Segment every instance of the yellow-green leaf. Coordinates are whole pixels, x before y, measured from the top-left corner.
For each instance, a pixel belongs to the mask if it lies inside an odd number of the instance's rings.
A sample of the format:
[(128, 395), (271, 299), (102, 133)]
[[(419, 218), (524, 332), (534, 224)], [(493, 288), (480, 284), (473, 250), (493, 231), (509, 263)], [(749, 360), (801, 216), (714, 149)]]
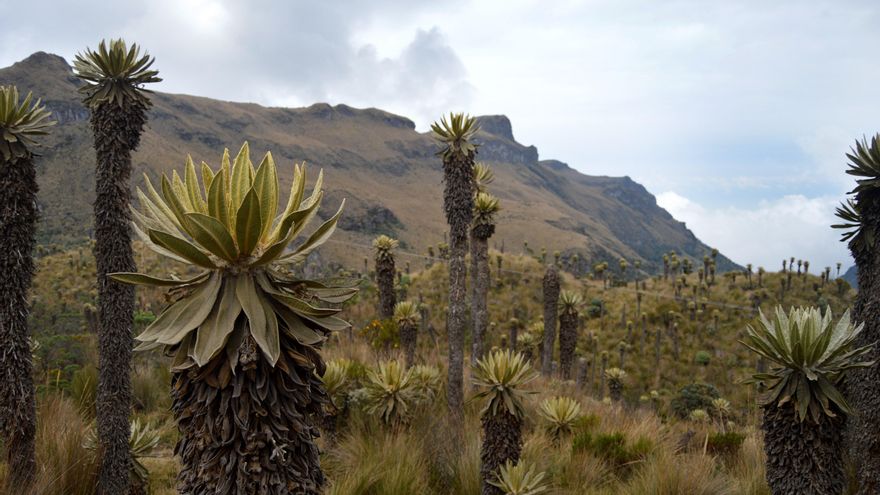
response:
[(224, 183), (227, 195), (231, 194), (231, 173), (230, 156), (228, 148), (224, 148), (224, 150), (221, 161), (221, 172), (224, 173)]
[(298, 234), (310, 221), (315, 215), (320, 205), (320, 198), (323, 193), (319, 193), (319, 199), (304, 209), (293, 212), (282, 220), (278, 225), (278, 240), (266, 249), (258, 260), (254, 265), (260, 265), (272, 262), (281, 255), (290, 243), (295, 239)]
[(241, 204), (246, 194), (251, 188), (251, 178), (249, 166), (249, 144), (245, 142), (235, 159), (232, 167), (231, 186), (231, 195), (232, 207), (237, 209)]
[(301, 204), (302, 208), (298, 211), (304, 211), (308, 213), (305, 216), (295, 221), (292, 232), (293, 236), (292, 239), (299, 235), (310, 222), (317, 212), (323, 199), (323, 191), (317, 190), (319, 191), (315, 192)]
[(305, 182), (305, 163), (303, 167), (296, 165), (287, 205), (281, 216), (282, 220), (278, 222), (273, 232), (272, 241), (276, 242), (287, 236), (281, 232), (282, 224), (284, 219), (294, 212), (299, 209), (304, 194)]
[(110, 278), (118, 282), (133, 285), (142, 285), (164, 287), (178, 287), (188, 285), (202, 281), (209, 275), (209, 272), (202, 273), (195, 277), (181, 280), (177, 279), (167, 279), (159, 278), (139, 273), (123, 272), (107, 274)]
[(260, 204), (261, 218), (263, 226), (261, 232), (261, 238), (267, 237), (277, 210), (279, 189), (276, 167), (274, 161), (270, 152), (267, 152), (264, 158), (258, 168), (255, 176), (253, 188), (256, 192)]
[(279, 303), (289, 308), (296, 313), (304, 316), (321, 317), (332, 316), (340, 312), (340, 309), (315, 307), (300, 299), (292, 295), (285, 294), (278, 292), (269, 293), (269, 296)]
[(154, 205), (161, 210), (165, 217), (176, 225), (178, 229), (182, 229), (180, 222), (176, 215), (162, 197), (161, 197), (152, 184), (149, 178), (146, 174), (143, 174), (148, 194)]
[(309, 254), (320, 246), (330, 238), (335, 230), (338, 221), (344, 209), (345, 202), (344, 198), (338, 210), (334, 216), (329, 219), (323, 224), (300, 246), (292, 253), (281, 258), (281, 261), (293, 263), (304, 261)]
[(228, 198), (226, 194), (225, 181), (226, 170), (222, 170), (211, 183), (208, 194), (208, 214), (219, 221), (230, 230), (235, 227), (230, 220), (228, 206)]
[(201, 213), (207, 213), (207, 205), (205, 200), (202, 196), (200, 186), (196, 172), (195, 165), (190, 156), (188, 154), (187, 158), (185, 172), (185, 185), (190, 202), (194, 210)]
[(178, 255), (192, 263), (202, 267), (214, 269), (216, 266), (205, 253), (188, 241), (160, 231), (149, 230), (148, 234), (151, 241), (160, 246)]
[(185, 207), (185, 211), (189, 212), (197, 210), (190, 200), (185, 184), (176, 170), (172, 170), (172, 177), (171, 182), (172, 188), (179, 200)]
[(190, 263), (189, 261), (167, 249), (164, 248), (156, 244), (134, 221), (131, 226), (136, 236), (150, 249), (160, 255), (185, 264)]
[(181, 341), (187, 333), (196, 328), (206, 319), (212, 308), (219, 292), (221, 278), (219, 274), (212, 274), (206, 281), (196, 287), (190, 294), (171, 305), (151, 324), (136, 339), (143, 342), (155, 342), (168, 345), (172, 345)]
[(206, 162), (202, 161), (200, 166), (201, 168), (201, 172), (204, 189), (207, 196), (207, 192), (212, 182), (214, 177), (214, 173)]
[(164, 198), (166, 203), (173, 213), (181, 230), (187, 231), (185, 219), (185, 213), (188, 211), (182, 200), (177, 194), (174, 188), (165, 175), (163, 173), (161, 184)]
[(259, 241), (262, 230), (262, 224), (259, 201), (254, 190), (252, 188), (246, 195), (236, 215), (236, 239), (240, 252), (242, 256), (249, 256), (253, 251)]
[(234, 241), (224, 225), (216, 219), (210, 216), (197, 213), (191, 213), (186, 216), (189, 229), (192, 233), (195, 240), (202, 246), (215, 255), (230, 262), (235, 261), (238, 257), (238, 252)]
[(140, 188), (136, 188), (136, 193), (138, 197), (143, 213), (140, 212), (130, 205), (130, 208), (142, 225), (147, 226), (151, 228), (163, 230), (169, 233), (179, 233), (180, 230), (176, 223), (177, 221), (173, 213), (169, 209), (166, 215), (166, 211), (152, 202), (144, 193)]

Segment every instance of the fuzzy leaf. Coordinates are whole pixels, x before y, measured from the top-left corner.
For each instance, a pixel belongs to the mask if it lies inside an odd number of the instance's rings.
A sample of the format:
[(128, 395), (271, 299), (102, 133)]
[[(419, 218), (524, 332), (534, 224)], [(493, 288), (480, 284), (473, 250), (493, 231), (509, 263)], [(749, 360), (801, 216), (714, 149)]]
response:
[(255, 192), (252, 188), (246, 195), (239, 208), (236, 215), (236, 238), (241, 256), (249, 256), (257, 245), (260, 239), (262, 231), (262, 220), (260, 210), (260, 204)]
[(198, 366), (204, 366), (221, 350), (234, 329), (236, 319), (243, 309), (236, 296), (236, 280), (230, 277), (224, 281), (220, 296), (215, 303), (212, 311), (196, 332), (196, 340), (192, 355)]
[(150, 240), (160, 246), (165, 248), (187, 260), (191, 263), (207, 268), (216, 268), (216, 265), (211, 261), (209, 257), (193, 244), (185, 240), (160, 231), (150, 230), (148, 232)]
[(224, 225), (218, 220), (212, 217), (198, 213), (191, 213), (186, 215), (186, 219), (189, 229), (193, 234), (193, 238), (202, 246), (216, 256), (230, 262), (236, 260), (238, 256), (238, 251), (234, 241)]

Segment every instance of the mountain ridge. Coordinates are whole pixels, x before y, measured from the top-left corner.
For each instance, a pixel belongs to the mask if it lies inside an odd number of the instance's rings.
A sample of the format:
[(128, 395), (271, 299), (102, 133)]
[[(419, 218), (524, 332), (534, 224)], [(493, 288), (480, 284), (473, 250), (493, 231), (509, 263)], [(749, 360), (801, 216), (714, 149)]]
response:
[[(141, 147), (133, 156), (133, 185), (140, 184), (142, 172), (154, 178), (181, 166), (187, 153), (216, 167), (223, 146), (235, 151), (246, 139), (256, 154), (271, 150), (282, 170), (281, 188), (289, 186), (293, 162), (307, 162), (312, 173), (319, 167), (325, 169), (327, 197), (323, 212), (326, 218), (344, 196), (349, 199), (340, 226), (340, 243), (322, 250), (321, 258), (358, 265), (369, 252), (350, 248), (382, 233), (399, 237), (405, 249), (422, 253), (443, 240), (446, 224), (442, 212), (442, 172), (436, 144), (429, 133), (418, 133), (412, 120), (375, 108), (360, 109), (342, 104), (317, 103), (303, 108), (264, 107), (255, 103), (228, 102), (199, 96), (155, 92)], [(535, 250), (562, 251), (564, 258), (578, 252), (583, 272), (595, 262), (607, 261), (615, 268), (617, 259), (640, 260), (645, 271), (657, 272), (662, 254), (672, 250), (698, 260), (710, 251), (686, 226), (657, 205), (654, 195), (628, 177), (588, 176), (559, 160), (541, 159), (537, 147), (516, 142), (510, 120), (504, 115), (477, 116), (481, 128), (474, 140), (480, 145), (478, 159), (491, 164), (497, 179), (490, 189), (502, 200), (502, 210), (493, 244), (520, 251), (526, 241)], [(39, 200), (43, 215), (38, 238), (42, 244), (69, 245), (91, 235), (94, 154), (87, 110), (82, 106), (77, 89), (80, 83), (62, 56), (38, 52), (0, 71), (0, 84), (15, 84), (23, 91), (33, 91), (53, 113), (59, 124), (44, 141), (37, 164), (41, 190)], [(719, 272), (738, 266), (719, 255)]]

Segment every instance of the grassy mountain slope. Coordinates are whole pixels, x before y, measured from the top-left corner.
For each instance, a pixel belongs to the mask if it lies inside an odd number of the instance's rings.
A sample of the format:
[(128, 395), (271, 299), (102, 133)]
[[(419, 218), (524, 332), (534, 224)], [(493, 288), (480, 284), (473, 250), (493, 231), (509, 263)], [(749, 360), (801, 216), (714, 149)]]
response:
[[(181, 166), (184, 155), (216, 165), (223, 147), (235, 150), (246, 139), (257, 154), (271, 149), (283, 170), (282, 186), (289, 185), (294, 162), (307, 161), (313, 171), (324, 168), (330, 196), (324, 215), (345, 196), (349, 203), (336, 240), (363, 243), (380, 232), (399, 237), (408, 250), (421, 252), (442, 241), (446, 223), (442, 214), (441, 166), (434, 154), (437, 148), (430, 135), (416, 132), (411, 120), (376, 109), (356, 109), (343, 105), (316, 104), (306, 108), (268, 108), (253, 104), (227, 102), (192, 96), (157, 93), (140, 150), (134, 155), (136, 185), (142, 172), (154, 176)], [(700, 259), (709, 250), (692, 232), (657, 205), (654, 197), (632, 179), (583, 175), (559, 161), (539, 159), (537, 148), (516, 143), (508, 118), (501, 116), (481, 117), (479, 159), (493, 164), (497, 179), (493, 189), (501, 199), (503, 208), (493, 243), (519, 248), (525, 240), (536, 248), (579, 254), (584, 263), (623, 258), (642, 261), (643, 269), (656, 271), (661, 253), (673, 250)], [(41, 150), (43, 157), (38, 161), (42, 214), (40, 240), (42, 244), (76, 245), (91, 233), (94, 161), (87, 113), (78, 100), (77, 82), (64, 58), (41, 52), (0, 71), (0, 84), (12, 83), (41, 97), (60, 122)], [(337, 242), (321, 252), (324, 258), (357, 263), (364, 254)], [(735, 266), (723, 255), (718, 259), (720, 272)]]

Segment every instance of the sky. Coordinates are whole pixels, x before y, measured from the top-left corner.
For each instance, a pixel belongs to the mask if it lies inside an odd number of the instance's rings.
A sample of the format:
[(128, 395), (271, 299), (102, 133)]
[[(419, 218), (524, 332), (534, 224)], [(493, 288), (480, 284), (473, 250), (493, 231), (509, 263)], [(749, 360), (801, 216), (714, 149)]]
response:
[(0, 17), (0, 66), (7, 66), (41, 49), (68, 58), (103, 38), (120, 37), (139, 43), (155, 56), (164, 81), (155, 89), (275, 106), (304, 106), (320, 101), (386, 109), (413, 119), (421, 131), (446, 111), (508, 115), (518, 142), (537, 145), (541, 157), (561, 160), (587, 175), (627, 175), (646, 186), (664, 207), (703, 240), (740, 263), (775, 269), (789, 256), (807, 260), (818, 269), (852, 261), (837, 232), (831, 230), (834, 208), (853, 185), (845, 174), (846, 153), (857, 138), (880, 131), (877, 51), (880, 41), (880, 2), (847, 0), (714, 1), (710, 0), (474, 0), (430, 1), (376, 0), (292, 1), (152, 0), (148, 2), (0, 0), (0, 10), (17, 14)]

